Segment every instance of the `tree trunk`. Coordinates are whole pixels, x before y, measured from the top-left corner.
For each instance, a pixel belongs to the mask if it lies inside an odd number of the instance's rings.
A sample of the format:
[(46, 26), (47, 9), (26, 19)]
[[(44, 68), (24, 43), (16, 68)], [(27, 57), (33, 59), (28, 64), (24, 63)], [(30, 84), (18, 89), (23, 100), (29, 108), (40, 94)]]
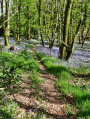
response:
[(2, 25), (4, 21), (3, 16), (3, 0), (1, 2), (1, 13)]
[(73, 0), (68, 0), (67, 3), (65, 13), (64, 23), (63, 34), (63, 42), (62, 41), (59, 48), (60, 52), (60, 59), (66, 59), (67, 50), (65, 49), (67, 49), (65, 45), (62, 43), (64, 42), (67, 46), (67, 44), (69, 39), (68, 40), (68, 35), (69, 31), (68, 33), (70, 26), (70, 16), (72, 8)]
[(85, 37), (83, 39), (81, 48), (83, 48), (84, 43), (87, 36), (89, 32), (90, 28), (88, 28), (86, 32)]
[(1, 20), (2, 26), (1, 26), (3, 30), (2, 34), (1, 35), (5, 33), (5, 27), (4, 23), (4, 19), (3, 15), (4, 17), (3, 12), (3, 0), (1, 2)]
[[(41, 0), (39, 0), (39, 6), (38, 10), (39, 14), (39, 27), (41, 27)], [(42, 43), (42, 46), (44, 46), (44, 43), (42, 33), (41, 28), (39, 28), (40, 35)]]
[(21, 4), (21, 0), (18, 0), (17, 5), (18, 3), (18, 10), (17, 23), (17, 41), (16, 39), (17, 44), (20, 44), (20, 16)]
[(5, 41), (5, 46), (6, 46), (10, 47), (9, 42), (10, 33), (9, 22), (9, 16), (10, 8), (11, 0), (6, 0), (6, 19), (7, 21), (5, 23), (5, 33), (4, 37)]
[(27, 6), (27, 19), (28, 17), (27, 29), (28, 33), (27, 34), (27, 40), (30, 40), (30, 6)]
[(76, 29), (76, 32), (74, 37), (73, 38), (72, 43), (70, 49), (67, 49), (67, 53), (66, 58), (67, 61), (70, 57), (74, 48), (76, 40), (77, 40), (78, 32), (79, 32), (80, 24), (82, 26), (81, 37), (82, 35), (82, 39), (83, 41), (83, 36), (84, 28), (85, 24), (84, 26), (85, 23), (87, 11), (87, 0), (84, 7), (85, 7), (85, 12), (82, 17), (82, 20), (81, 18)]
[(68, 60), (70, 57), (74, 48), (75, 44), (75, 43), (77, 39), (78, 34), (81, 23), (81, 18), (76, 29), (76, 32), (74, 37), (73, 38), (72, 43), (70, 48), (68, 49), (67, 50), (66, 60)]
[(83, 24), (81, 31), (81, 43), (82, 43), (84, 39), (83, 35), (84, 31), (84, 26)]

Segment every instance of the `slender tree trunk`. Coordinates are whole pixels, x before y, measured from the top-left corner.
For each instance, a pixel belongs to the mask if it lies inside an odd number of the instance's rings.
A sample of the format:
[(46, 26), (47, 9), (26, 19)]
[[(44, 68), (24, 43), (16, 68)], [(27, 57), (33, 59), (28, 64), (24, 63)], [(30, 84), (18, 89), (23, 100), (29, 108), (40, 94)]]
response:
[(81, 31), (81, 43), (82, 43), (84, 39), (83, 35), (84, 31), (84, 26), (83, 24)]
[(30, 40), (30, 6), (27, 6), (27, 16), (28, 20), (27, 27), (27, 33), (28, 31), (27, 36), (27, 40)]
[(79, 41), (78, 44), (81, 44), (81, 36), (80, 38), (81, 33), (78, 37)]
[(3, 0), (1, 2), (1, 13), (2, 25), (4, 21), (3, 16)]
[[(14, 35), (13, 33), (15, 41), (17, 38), (17, 14), (16, 14), (14, 19), (15, 21), (14, 28), (13, 32), (14, 30)], [(17, 6), (17, 1), (14, 2), (13, 0), (13, 4), (15, 4), (15, 8), (13, 10), (14, 14), (15, 13), (17, 9), (16, 10)]]
[[(39, 0), (39, 6), (38, 10), (39, 14), (39, 27), (41, 27), (41, 0)], [(44, 43), (42, 33), (41, 28), (39, 28), (40, 35), (42, 43), (43, 47), (44, 45)]]
[(84, 43), (87, 36), (89, 32), (90, 28), (88, 28), (86, 32), (85, 37), (83, 39), (81, 48), (83, 48)]
[(1, 15), (2, 25), (3, 33), (5, 36), (5, 28), (4, 21), (3, 8), (3, 0), (1, 0)]
[(18, 10), (17, 23), (17, 41), (16, 39), (17, 44), (20, 44), (20, 16), (21, 4), (21, 0), (18, 0), (17, 2), (18, 6)]
[(9, 22), (9, 16), (10, 8), (11, 0), (6, 0), (6, 19), (7, 21), (5, 23), (5, 36), (4, 34), (5, 38), (4, 36), (5, 42), (5, 46), (6, 46), (10, 47), (9, 42), (10, 33)]

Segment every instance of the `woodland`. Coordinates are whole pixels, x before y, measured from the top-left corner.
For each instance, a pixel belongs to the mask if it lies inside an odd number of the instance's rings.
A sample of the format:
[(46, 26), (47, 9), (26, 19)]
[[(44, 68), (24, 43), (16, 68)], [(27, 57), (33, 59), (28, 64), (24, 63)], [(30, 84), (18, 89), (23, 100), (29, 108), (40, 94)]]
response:
[(0, 119), (90, 119), (90, 0), (0, 0)]

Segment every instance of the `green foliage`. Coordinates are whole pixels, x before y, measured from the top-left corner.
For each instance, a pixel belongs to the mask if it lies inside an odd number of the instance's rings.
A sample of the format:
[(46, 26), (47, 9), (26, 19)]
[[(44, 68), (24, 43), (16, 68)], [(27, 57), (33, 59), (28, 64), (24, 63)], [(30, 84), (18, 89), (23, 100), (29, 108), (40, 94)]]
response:
[(72, 116), (73, 115), (72, 112), (72, 108), (68, 103), (66, 106), (66, 111), (68, 116)]
[(13, 118), (14, 119), (17, 115), (17, 104), (10, 99), (9, 95), (6, 94), (3, 90), (4, 89), (1, 90), (0, 88), (0, 118), (3, 119), (8, 119)]
[(16, 55), (10, 54), (12, 53), (5, 52), (1, 52), (0, 63), (1, 64), (0, 67), (0, 81), (2, 86), (11, 85), (15, 85), (15, 84), (19, 85), (21, 81), (21, 77), (20, 75), (25, 71), (23, 70), (27, 70), (35, 72), (39, 71), (39, 69), (38, 62), (37, 64), (31, 52), (28, 52), (26, 49), (20, 53)]
[(3, 61), (9, 61), (12, 57), (13, 59), (14, 54), (6, 52), (2, 51), (4, 52), (0, 52), (0, 61), (1, 59), (3, 63)]
[(19, 83), (19, 82), (21, 78), (18, 74), (18, 72), (16, 75), (16, 66), (15, 68), (14, 64), (10, 63), (12, 62), (12, 59), (14, 55), (10, 53), (5, 52), (1, 52), (0, 63), (0, 79), (1, 87), (5, 86), (12, 85)]
[(37, 94), (41, 92), (40, 91), (39, 86), (42, 81), (39, 77), (39, 73), (34, 71), (35, 72), (30, 72), (30, 77), (31, 81), (30, 86), (36, 91), (33, 93)]
[(22, 119), (46, 119), (46, 116), (42, 110), (41, 111), (36, 109), (34, 111), (30, 109), (29, 111), (29, 115), (28, 115)]
[(29, 66), (29, 70), (34, 72), (35, 70), (35, 72), (38, 71), (39, 71), (39, 67), (38, 62), (37, 64), (35, 60), (31, 60), (29, 61), (28, 62)]

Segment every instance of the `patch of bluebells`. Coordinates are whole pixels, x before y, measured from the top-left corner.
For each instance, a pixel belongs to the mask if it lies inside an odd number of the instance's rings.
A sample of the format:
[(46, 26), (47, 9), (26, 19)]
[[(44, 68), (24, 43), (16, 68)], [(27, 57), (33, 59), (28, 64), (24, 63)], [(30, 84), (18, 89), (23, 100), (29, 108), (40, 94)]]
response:
[(44, 114), (42, 113), (44, 112), (41, 112), (37, 109), (31, 110), (33, 109), (29, 109), (29, 117), (32, 119), (46, 119), (46, 115)]
[[(15, 50), (11, 51), (7, 49), (9, 48), (5, 47), (4, 46), (4, 42), (3, 37), (0, 37), (1, 41), (1, 45), (4, 47), (3, 50), (6, 51), (14, 53), (20, 52), (24, 49), (26, 45), (30, 45), (27, 41), (21, 40), (20, 44), (22, 45), (20, 45), (16, 44), (16, 42), (13, 37), (10, 37), (10, 46), (13, 46), (14, 45)], [(28, 51), (31, 51), (30, 47), (29, 49), (28, 47)]]
[[(86, 44), (84, 44), (84, 48), (82, 49), (80, 44), (76, 43), (75, 46), (75, 48), (69, 60), (67, 61), (69, 62), (63, 61), (65, 60), (60, 60), (60, 65), (62, 65), (66, 67), (71, 67), (71, 68), (75, 67), (80, 68), (82, 66), (90, 65), (90, 46), (89, 48), (90, 44), (90, 40), (89, 42), (88, 40)], [(45, 45), (45, 47), (42, 47), (41, 44), (38, 44), (37, 47), (37, 51), (45, 53), (45, 54), (50, 55), (50, 48), (49, 50), (48, 45)], [(54, 57), (58, 58), (58, 54), (59, 48), (55, 46), (54, 46), (51, 51), (51, 56)]]

